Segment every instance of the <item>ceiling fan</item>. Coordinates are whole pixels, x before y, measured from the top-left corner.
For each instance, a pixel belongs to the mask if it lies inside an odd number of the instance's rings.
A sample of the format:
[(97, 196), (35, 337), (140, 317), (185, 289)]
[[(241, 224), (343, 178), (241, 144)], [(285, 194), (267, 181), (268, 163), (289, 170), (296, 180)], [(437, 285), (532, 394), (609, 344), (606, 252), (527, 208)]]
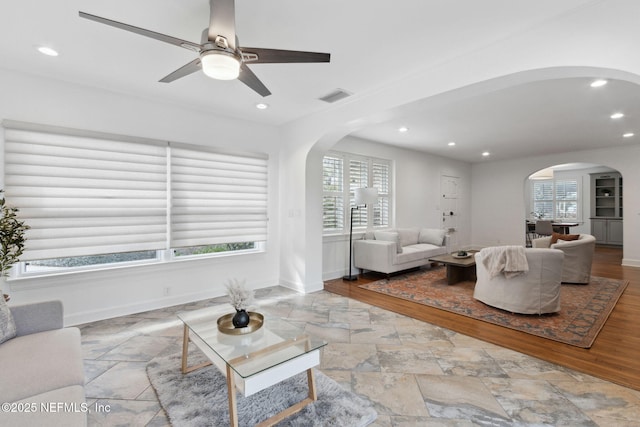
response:
[(168, 43), (199, 53), (199, 57), (164, 77), (159, 82), (168, 83), (193, 73), (201, 69), (208, 76), (216, 79), (225, 80), (238, 79), (263, 97), (272, 94), (268, 89), (248, 67), (247, 64), (271, 63), (313, 63), (330, 61), (330, 54), (324, 53), (258, 48), (240, 47), (235, 30), (235, 5), (234, 0), (209, 0), (210, 6), (209, 27), (203, 31), (201, 44), (195, 43), (79, 11), (80, 17), (108, 25)]

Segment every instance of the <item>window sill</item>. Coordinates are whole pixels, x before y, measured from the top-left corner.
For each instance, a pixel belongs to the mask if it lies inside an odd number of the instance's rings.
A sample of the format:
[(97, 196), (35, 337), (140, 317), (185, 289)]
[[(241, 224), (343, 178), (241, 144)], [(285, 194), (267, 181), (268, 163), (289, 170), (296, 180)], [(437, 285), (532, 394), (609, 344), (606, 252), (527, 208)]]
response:
[(216, 253), (200, 255), (188, 255), (177, 257), (173, 257), (166, 260), (160, 259), (156, 259), (117, 264), (70, 269), (63, 271), (38, 272), (17, 274), (15, 277), (8, 277), (4, 280), (11, 283), (18, 284), (22, 282), (37, 281), (60, 278), (78, 275), (126, 275), (134, 269), (157, 268), (163, 266), (176, 266), (189, 263), (198, 262), (210, 262), (214, 260), (223, 260), (243, 256), (266, 253), (266, 249), (262, 248), (258, 248), (224, 253)]

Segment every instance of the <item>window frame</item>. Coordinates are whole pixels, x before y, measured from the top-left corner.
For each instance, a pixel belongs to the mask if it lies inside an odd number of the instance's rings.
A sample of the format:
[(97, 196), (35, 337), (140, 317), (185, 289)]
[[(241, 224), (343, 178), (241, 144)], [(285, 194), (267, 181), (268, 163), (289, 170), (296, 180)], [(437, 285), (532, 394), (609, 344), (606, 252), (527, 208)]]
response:
[[(362, 207), (357, 211), (359, 220), (353, 222), (353, 231), (360, 231), (370, 229), (378, 229), (389, 228), (393, 222), (392, 202), (393, 198), (393, 164), (391, 160), (337, 151), (329, 151), (323, 157), (323, 167), (325, 158), (334, 158), (342, 160), (342, 191), (326, 191), (323, 179), (323, 201), (328, 197), (338, 197), (342, 199), (342, 210), (341, 214), (343, 221), (342, 227), (330, 228), (324, 228), (325, 209), (323, 204), (323, 236), (349, 233), (351, 209), (354, 205), (355, 197), (353, 190), (362, 186), (373, 187), (376, 180), (374, 165), (386, 167), (386, 191), (378, 187), (378, 201), (375, 206)], [(355, 181), (352, 178), (352, 166), (358, 163), (366, 166), (366, 170), (360, 174), (360, 179)], [(385, 218), (384, 223), (377, 223), (376, 218)], [(366, 183), (361, 177), (366, 173)], [(354, 220), (357, 214), (354, 210)]]
[[(111, 141), (121, 141), (125, 144), (146, 145), (165, 147), (164, 161), (167, 165), (164, 183), (167, 188), (167, 195), (163, 198), (165, 205), (166, 236), (159, 245), (164, 246), (145, 250), (125, 250), (107, 253), (64, 254), (58, 257), (29, 258), (16, 263), (10, 271), (8, 279), (12, 280), (26, 278), (55, 276), (80, 272), (96, 271), (173, 262), (181, 262), (190, 260), (233, 256), (265, 252), (268, 235), (269, 183), (270, 170), (269, 157), (266, 153), (233, 151), (222, 148), (148, 139), (29, 123), (3, 120), (2, 129), (12, 130), (14, 136), (20, 137), (14, 132), (28, 132), (41, 133), (44, 138), (49, 138), (52, 147), (56, 147), (56, 136), (60, 137), (60, 144), (65, 145), (65, 138), (84, 138)], [(249, 219), (253, 224), (261, 220), (261, 232), (253, 232), (250, 238), (261, 237), (265, 239), (250, 239), (254, 247), (198, 254), (175, 255), (179, 247), (173, 247), (173, 222), (172, 207), (174, 203), (171, 190), (173, 181), (171, 170), (173, 161), (172, 151), (174, 147), (183, 150), (190, 150), (216, 156), (215, 161), (220, 162), (220, 157), (225, 157), (245, 168), (259, 168), (261, 172), (250, 172), (255, 176), (247, 179), (253, 183), (247, 184), (236, 168), (232, 168), (234, 176), (230, 178), (223, 178), (222, 184), (216, 180), (210, 183), (214, 191), (235, 191), (228, 188), (232, 185), (241, 185), (240, 189), (243, 194), (250, 194), (246, 191), (256, 191), (251, 200), (259, 200), (257, 207), (253, 209), (258, 217)], [(99, 262), (100, 257), (121, 254), (125, 257), (128, 252), (134, 253), (145, 252), (155, 252), (155, 256), (142, 259), (120, 260), (113, 262), (101, 262), (84, 265), (60, 266), (51, 265), (33, 268), (29, 271), (28, 264), (42, 260), (69, 259), (95, 256)], [(231, 202), (223, 206), (229, 206), (227, 216), (234, 216), (233, 223), (237, 225), (238, 220), (237, 209), (242, 210), (246, 197), (239, 203), (233, 203), (234, 197), (230, 197)], [(214, 246), (218, 244), (233, 244), (236, 240), (227, 242), (215, 242), (200, 244), (195, 246)], [(15, 197), (25, 197), (20, 191), (19, 183), (15, 183)], [(7, 165), (11, 164), (4, 156), (4, 172), (7, 177)], [(4, 137), (2, 143), (4, 153), (8, 139)], [(246, 237), (242, 234), (236, 234), (235, 239)], [(202, 162), (205, 155), (198, 156), (198, 162)], [(221, 167), (228, 171), (229, 167), (221, 163)], [(220, 222), (222, 229), (226, 230), (224, 222)], [(20, 202), (13, 202), (20, 208)], [(39, 139), (35, 139), (34, 143), (38, 144)], [(258, 181), (258, 190), (254, 190)], [(218, 186), (226, 189), (219, 190)]]
[[(568, 221), (573, 222), (582, 222), (582, 190), (581, 181), (578, 177), (566, 176), (568, 177), (530, 180), (531, 184), (530, 188), (531, 194), (530, 203), (531, 201), (531, 214), (537, 219), (543, 219), (564, 222)], [(558, 185), (568, 183), (575, 184), (576, 188), (575, 199), (560, 198), (558, 195)], [(559, 204), (565, 202), (575, 202), (576, 206), (576, 218), (568, 218), (559, 215)], [(535, 187), (540, 184), (551, 184), (551, 198), (536, 199), (536, 194)], [(537, 203), (547, 203), (551, 204), (551, 216), (540, 218), (535, 217)]]

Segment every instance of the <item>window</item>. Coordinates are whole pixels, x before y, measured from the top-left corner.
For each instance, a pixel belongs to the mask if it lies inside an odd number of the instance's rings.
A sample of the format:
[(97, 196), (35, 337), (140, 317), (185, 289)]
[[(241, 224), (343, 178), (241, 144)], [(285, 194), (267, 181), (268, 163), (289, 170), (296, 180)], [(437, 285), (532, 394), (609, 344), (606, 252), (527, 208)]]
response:
[(343, 191), (344, 187), (343, 168), (344, 163), (342, 158), (334, 156), (325, 156), (323, 160), (323, 230), (342, 230), (344, 226), (344, 196)]
[(541, 219), (560, 220), (578, 220), (580, 216), (579, 209), (579, 192), (577, 179), (551, 179), (547, 180), (532, 180), (532, 199), (533, 212), (535, 216)]
[(132, 264), (227, 251), (244, 251), (258, 249), (267, 237), (267, 156), (261, 154), (233, 153), (201, 147), (5, 121), (5, 182), (7, 199), (20, 209), (20, 216), (31, 228), (27, 233), (27, 243), (19, 270), (23, 273), (39, 273), (117, 264)]
[(364, 228), (369, 225), (373, 227), (388, 227), (391, 222), (390, 204), (391, 196), (391, 163), (387, 160), (370, 158), (344, 153), (333, 152), (324, 156), (323, 161), (323, 229), (326, 234), (348, 232), (350, 208), (355, 205), (355, 189), (365, 187), (374, 187), (378, 189), (378, 199), (376, 205), (364, 207), (353, 211), (353, 228)]

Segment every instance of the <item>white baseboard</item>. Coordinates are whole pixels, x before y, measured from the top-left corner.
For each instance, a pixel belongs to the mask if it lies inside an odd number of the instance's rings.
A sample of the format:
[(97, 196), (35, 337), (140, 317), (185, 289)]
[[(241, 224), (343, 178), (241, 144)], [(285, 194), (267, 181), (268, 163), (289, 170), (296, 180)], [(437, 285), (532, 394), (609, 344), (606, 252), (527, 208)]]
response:
[(634, 259), (623, 258), (622, 261), (622, 266), (635, 267), (640, 267), (640, 260)]
[[(344, 270), (340, 269), (341, 270), (336, 270), (328, 272), (323, 272), (323, 281), (331, 280), (340, 278), (346, 275), (347, 274)], [(354, 269), (356, 270), (352, 270), (352, 274), (359, 274), (360, 270), (358, 269)]]
[(197, 292), (199, 293), (186, 294), (174, 296), (169, 296), (161, 298), (132, 304), (113, 307), (109, 307), (105, 309), (79, 312), (64, 317), (64, 326), (77, 325), (111, 318), (129, 315), (173, 306), (221, 296), (224, 294), (217, 295), (207, 292)]
[(311, 284), (304, 284), (299, 282), (295, 282), (284, 279), (280, 279), (280, 285), (282, 286), (300, 293), (310, 293), (320, 291), (324, 289), (324, 284), (321, 280), (319, 283)]

